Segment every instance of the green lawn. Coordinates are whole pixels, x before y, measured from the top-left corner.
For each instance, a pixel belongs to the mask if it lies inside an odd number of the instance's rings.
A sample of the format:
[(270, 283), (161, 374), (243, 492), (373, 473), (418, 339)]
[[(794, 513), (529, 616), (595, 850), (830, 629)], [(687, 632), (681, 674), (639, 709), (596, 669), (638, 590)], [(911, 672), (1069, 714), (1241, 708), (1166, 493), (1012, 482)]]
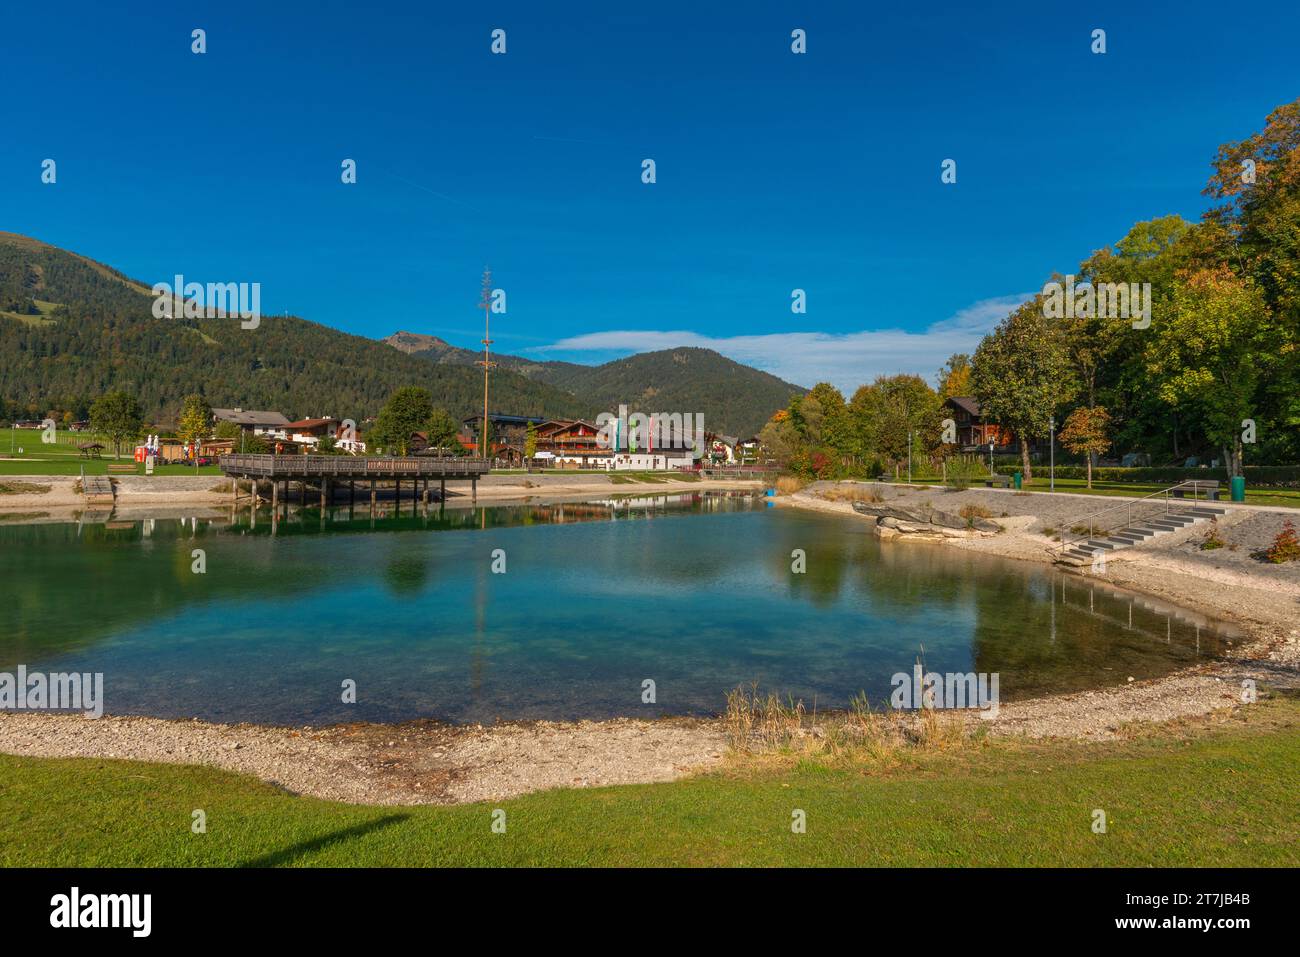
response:
[[(1067, 479), (1058, 477), (1055, 482), (1055, 491), (1089, 495), (1139, 497), (1161, 491), (1169, 486), (1165, 485), (1121, 482), (1106, 482), (1094, 481), (1092, 490), (1087, 489), (1085, 479)], [(1254, 489), (1248, 487), (1246, 493), (1247, 504), (1282, 506), (1300, 508), (1300, 489), (1276, 488)], [(1050, 493), (1047, 471), (1036, 472), (1034, 480), (1024, 487), (1024, 491), (1038, 493)], [(940, 475), (924, 476), (913, 474), (913, 484), (943, 484)], [(982, 479), (971, 482), (971, 487), (978, 489), (984, 488)], [(1227, 498), (1227, 486), (1222, 484), (1222, 497)], [(895, 484), (907, 484), (905, 476)], [(1012, 474), (1006, 470), (1000, 469), (998, 474)]]
[[(0, 757), (0, 864), (7, 866), (258, 865), (477, 865), (1300, 866), (1300, 704), (1274, 699), (1251, 708), (1247, 718), (1108, 745), (998, 743), (951, 752), (910, 754), (891, 767), (861, 762), (839, 767), (822, 758), (746, 767), (668, 784), (546, 792), (504, 802), (453, 807), (358, 807), (293, 796), (250, 778), (208, 769), (104, 760)], [(494, 834), (490, 828), (493, 807), (506, 809), (507, 834)], [(192, 810), (207, 812), (207, 834), (190, 833)], [(807, 812), (806, 834), (791, 833), (791, 814), (797, 808)], [(1106, 811), (1107, 834), (1092, 833), (1092, 811)]]
[[(114, 458), (111, 442), (105, 438), (88, 433), (73, 433), (60, 428), (56, 433), (56, 443), (42, 443), (40, 430), (0, 428), (0, 475), (57, 475), (78, 476), (84, 466), (87, 475), (105, 475), (109, 464), (134, 464), (132, 456), (134, 444), (124, 448), (122, 458)], [(192, 466), (176, 465), (162, 465), (155, 469), (155, 475), (220, 475), (220, 469), (216, 465), (202, 467), (196, 471)], [(104, 444), (103, 458), (87, 460), (81, 457), (77, 443), (97, 441)], [(144, 475), (143, 464), (136, 466), (137, 473)]]
[[(86, 475), (106, 475), (108, 464), (134, 464), (130, 458), (124, 457), (120, 462), (113, 459), (82, 461), (63, 459), (38, 459), (26, 457), (17, 461), (0, 459), (0, 476), (48, 475), (53, 476), (80, 476), (83, 464)], [(197, 475), (221, 476), (220, 468), (214, 465), (200, 467), (197, 471), (193, 466), (175, 465), (163, 465), (155, 468), (155, 475)], [(136, 465), (136, 474), (144, 475), (144, 465)]]

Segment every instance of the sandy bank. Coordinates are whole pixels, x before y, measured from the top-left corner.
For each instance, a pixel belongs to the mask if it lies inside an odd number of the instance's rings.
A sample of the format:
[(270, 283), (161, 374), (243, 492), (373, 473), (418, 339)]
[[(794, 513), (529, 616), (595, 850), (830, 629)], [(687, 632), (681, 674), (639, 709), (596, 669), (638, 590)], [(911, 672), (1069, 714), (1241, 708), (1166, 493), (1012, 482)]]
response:
[[(618, 476), (599, 474), (559, 474), (531, 475), (495, 474), (480, 480), (475, 500), (468, 482), (448, 482), (447, 508), (516, 503), (544, 503), (610, 496), (678, 494), (691, 492), (759, 490), (764, 486), (759, 481), (718, 479), (645, 481), (618, 480)], [(113, 508), (116, 517), (125, 520), (148, 517), (215, 517), (228, 513), (232, 502), (229, 480), (220, 476), (129, 476), (113, 476), (116, 499)], [(86, 506), (75, 476), (8, 476), (0, 480), (21, 490), (0, 495), (0, 522), (73, 521)], [(380, 501), (392, 503), (391, 489), (380, 492)], [(297, 507), (297, 487), (290, 496), (290, 509)], [(339, 492), (333, 503), (342, 504), (348, 500), (345, 493)], [(369, 499), (358, 489), (357, 508)], [(319, 502), (314, 492), (306, 499), (313, 507)], [(262, 497), (269, 500), (269, 486), (262, 486)], [(240, 507), (247, 508), (249, 498), (244, 492)], [(404, 507), (411, 501), (404, 495)]]

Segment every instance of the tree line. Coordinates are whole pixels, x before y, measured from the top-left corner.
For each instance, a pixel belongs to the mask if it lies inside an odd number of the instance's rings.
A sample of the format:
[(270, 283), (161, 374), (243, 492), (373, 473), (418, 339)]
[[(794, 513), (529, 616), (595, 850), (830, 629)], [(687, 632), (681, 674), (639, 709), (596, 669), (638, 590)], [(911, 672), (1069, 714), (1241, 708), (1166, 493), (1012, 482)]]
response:
[(1073, 274), (1052, 276), (1041, 292), (1011, 312), (979, 344), (973, 355), (953, 355), (936, 376), (935, 388), (917, 375), (882, 376), (847, 399), (830, 384), (821, 383), (772, 417), (760, 435), (771, 454), (796, 472), (819, 477), (862, 475), (900, 466), (909, 453), (932, 467), (959, 454), (944, 423), (943, 399), (966, 394), (978, 400), (984, 420), (1015, 433), (1026, 479), (1034, 474), (1029, 444), (1047, 442), (1054, 425), (1063, 450), (1089, 465), (1099, 456), (1144, 453), (1156, 464), (1179, 465), (1192, 456), (1218, 460), (1235, 476), (1245, 464), (1276, 465), (1300, 460), (1300, 103), (1298, 99), (1271, 112), (1262, 131), (1219, 147), (1204, 194), (1214, 202), (1197, 223), (1172, 215), (1137, 223), (1121, 240), (1090, 255)]

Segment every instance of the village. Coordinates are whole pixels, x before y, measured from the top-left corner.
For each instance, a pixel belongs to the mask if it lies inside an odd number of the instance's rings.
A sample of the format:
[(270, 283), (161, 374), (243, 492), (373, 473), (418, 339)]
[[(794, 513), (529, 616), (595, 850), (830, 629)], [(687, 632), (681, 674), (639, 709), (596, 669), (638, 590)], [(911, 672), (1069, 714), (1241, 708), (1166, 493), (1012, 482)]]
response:
[[(489, 458), (493, 468), (539, 470), (665, 471), (760, 465), (761, 447), (758, 437), (743, 438), (704, 431), (704, 452), (677, 444), (657, 449), (650, 429), (642, 441), (635, 434), (610, 443), (608, 430), (583, 419), (552, 419), (491, 412), (487, 417), (490, 442)], [(368, 447), (365, 435), (351, 420), (329, 416), (311, 417), (293, 421), (278, 411), (232, 408), (212, 408), (210, 436), (187, 442), (174, 436), (151, 436), (134, 447), (133, 458), (139, 464), (153, 458), (160, 464), (194, 464), (196, 455), (200, 465), (214, 464), (222, 455), (256, 451), (280, 455), (322, 454), (383, 455), (388, 451), (380, 446)], [(419, 456), (462, 456), (482, 453), (482, 416), (469, 416), (461, 422), (453, 445), (431, 444), (427, 430), (412, 431), (407, 452)], [(97, 457), (106, 449), (100, 442), (81, 443), (89, 456)], [(40, 421), (17, 421), (14, 429), (41, 429)], [(69, 431), (88, 432), (89, 422), (72, 422)]]

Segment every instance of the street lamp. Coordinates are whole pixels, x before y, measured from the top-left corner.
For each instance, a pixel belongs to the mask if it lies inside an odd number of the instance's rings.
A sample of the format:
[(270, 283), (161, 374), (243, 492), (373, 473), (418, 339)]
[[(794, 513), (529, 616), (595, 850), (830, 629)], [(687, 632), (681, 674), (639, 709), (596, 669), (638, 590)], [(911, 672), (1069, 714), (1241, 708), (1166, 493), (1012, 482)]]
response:
[(1050, 460), (1049, 473), (1049, 490), (1054, 492), (1054, 442), (1055, 420), (1053, 415), (1049, 421)]
[(909, 430), (908, 468), (908, 481), (909, 487), (912, 483), (912, 448), (913, 434), (912, 430)]
[(994, 444), (994, 440), (991, 439), (989, 443), (990, 469), (990, 475), (995, 475), (993, 460)]

